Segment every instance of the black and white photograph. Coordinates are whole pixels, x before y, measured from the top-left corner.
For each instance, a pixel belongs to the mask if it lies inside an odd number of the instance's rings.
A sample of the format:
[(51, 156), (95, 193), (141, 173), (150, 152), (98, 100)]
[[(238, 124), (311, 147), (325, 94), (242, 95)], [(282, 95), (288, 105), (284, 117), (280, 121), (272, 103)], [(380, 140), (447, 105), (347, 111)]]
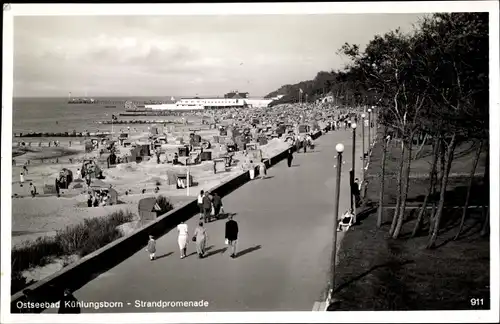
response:
[(1, 323), (106, 323), (329, 322), (497, 322), (499, 315), (499, 190), (499, 3), (495, 1), (453, 1), (441, 2), (241, 3), (145, 4), (4, 4), (2, 110)]

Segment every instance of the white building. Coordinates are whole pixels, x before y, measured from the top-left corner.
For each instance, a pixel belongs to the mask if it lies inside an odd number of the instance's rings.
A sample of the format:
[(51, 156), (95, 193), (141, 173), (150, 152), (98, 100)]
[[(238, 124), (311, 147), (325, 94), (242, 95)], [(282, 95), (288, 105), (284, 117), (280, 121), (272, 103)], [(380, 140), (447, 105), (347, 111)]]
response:
[(173, 104), (145, 105), (145, 108), (149, 108), (153, 110), (198, 110), (209, 109), (232, 108), (236, 108), (255, 107), (259, 108), (263, 107), (267, 107), (272, 100), (271, 99), (241, 98), (197, 98), (183, 98)]

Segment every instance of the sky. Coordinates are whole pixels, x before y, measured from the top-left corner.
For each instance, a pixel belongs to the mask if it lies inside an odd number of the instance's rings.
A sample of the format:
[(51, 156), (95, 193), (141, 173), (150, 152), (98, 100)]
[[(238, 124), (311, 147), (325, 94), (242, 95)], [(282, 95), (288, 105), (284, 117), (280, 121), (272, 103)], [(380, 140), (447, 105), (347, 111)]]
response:
[(380, 35), (399, 27), (404, 31), (409, 31), (422, 14), (327, 14), (321, 15), (259, 15), (177, 16), (18, 16), (14, 18), (14, 97), (66, 97), (70, 91), (73, 96), (164, 96), (221, 95), (232, 90), (247, 92), (252, 96), (263, 96), (285, 84), (291, 84), (314, 78), (317, 72), (341, 68), (349, 61), (335, 53), (346, 42), (358, 44), (363, 48), (376, 34)]

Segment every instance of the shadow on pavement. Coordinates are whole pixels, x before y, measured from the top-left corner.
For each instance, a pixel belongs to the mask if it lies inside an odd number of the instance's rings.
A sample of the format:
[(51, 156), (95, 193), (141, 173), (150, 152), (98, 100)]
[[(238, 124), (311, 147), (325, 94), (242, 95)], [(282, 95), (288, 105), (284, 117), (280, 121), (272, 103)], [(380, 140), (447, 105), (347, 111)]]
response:
[(270, 179), (274, 178), (274, 176), (266, 176), (262, 179)]
[(220, 214), (219, 214), (216, 220), (222, 220), (226, 219), (230, 216), (234, 217), (238, 214), (236, 213), (222, 213)]
[(225, 248), (222, 248), (215, 250), (211, 252), (206, 253), (205, 257), (209, 257), (220, 253), (221, 254), (223, 254), (227, 249), (227, 247), (223, 247)]
[(238, 258), (243, 256), (254, 251), (261, 249), (261, 245), (256, 245), (256, 246), (248, 248), (239, 252), (236, 254), (236, 258)]
[(155, 260), (156, 260), (167, 257), (173, 254), (175, 252), (169, 252), (161, 255), (157, 256), (156, 256)]

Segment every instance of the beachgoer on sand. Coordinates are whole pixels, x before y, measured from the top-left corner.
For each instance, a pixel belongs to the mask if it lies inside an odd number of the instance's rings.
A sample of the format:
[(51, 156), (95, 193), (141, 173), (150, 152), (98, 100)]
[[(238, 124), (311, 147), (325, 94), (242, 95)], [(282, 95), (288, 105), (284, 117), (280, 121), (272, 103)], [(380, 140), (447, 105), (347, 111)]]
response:
[(35, 197), (36, 193), (36, 187), (32, 184), (34, 183), (30, 183), (30, 192), (33, 198)]
[(21, 171), (20, 176), (20, 186), (23, 187), (24, 181), (24, 175)]
[(88, 207), (92, 207), (93, 201), (93, 197), (90, 191), (88, 192), (87, 201), (87, 205)]

